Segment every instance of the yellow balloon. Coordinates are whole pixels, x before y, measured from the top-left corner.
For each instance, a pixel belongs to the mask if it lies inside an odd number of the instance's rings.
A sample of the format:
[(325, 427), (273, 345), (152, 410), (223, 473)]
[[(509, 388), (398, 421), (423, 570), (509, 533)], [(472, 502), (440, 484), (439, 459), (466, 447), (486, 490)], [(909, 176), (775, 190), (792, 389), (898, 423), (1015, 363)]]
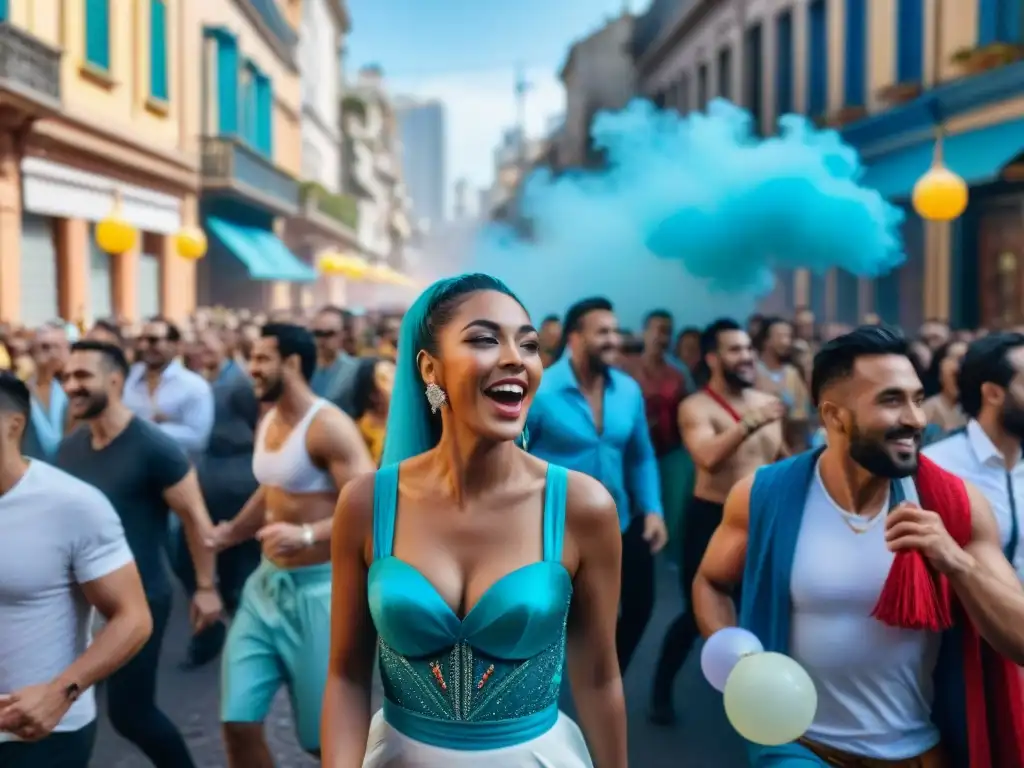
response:
[(175, 244), (178, 254), (183, 258), (190, 260), (197, 260), (203, 258), (207, 252), (208, 244), (205, 233), (201, 229), (194, 227), (185, 227), (175, 235)]
[(128, 252), (134, 247), (137, 240), (137, 230), (115, 210), (113, 213), (98, 223), (95, 229), (95, 237), (97, 245), (105, 252), (111, 254), (122, 254)]
[(931, 221), (951, 221), (962, 215), (968, 204), (968, 187), (964, 179), (943, 166), (934, 166), (918, 180), (913, 188), (912, 201), (914, 209), (923, 219)]
[(812, 680), (805, 670), (792, 658), (779, 653), (765, 652), (741, 658), (727, 679), (724, 692), (724, 703), (727, 716), (733, 727), (743, 738), (755, 744), (773, 746), (789, 743), (803, 736), (813, 721), (817, 705), (817, 694)]

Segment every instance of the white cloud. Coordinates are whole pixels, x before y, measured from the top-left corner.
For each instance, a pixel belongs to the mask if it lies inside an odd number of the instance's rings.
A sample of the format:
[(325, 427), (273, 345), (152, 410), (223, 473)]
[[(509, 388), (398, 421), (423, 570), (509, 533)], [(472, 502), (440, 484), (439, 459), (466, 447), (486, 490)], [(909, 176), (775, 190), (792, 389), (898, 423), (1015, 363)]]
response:
[[(493, 154), (505, 130), (515, 125), (518, 118), (515, 90), (516, 71), (507, 69), (445, 75), (420, 79), (398, 79), (388, 81), (389, 92), (442, 100), (446, 107), (447, 129), (447, 179), (449, 186), (460, 178), (466, 178), (473, 189), (489, 186), (493, 178)], [(526, 97), (525, 118), (528, 136), (543, 136), (551, 116), (564, 112), (564, 90), (553, 68), (526, 71), (526, 79), (531, 85)]]

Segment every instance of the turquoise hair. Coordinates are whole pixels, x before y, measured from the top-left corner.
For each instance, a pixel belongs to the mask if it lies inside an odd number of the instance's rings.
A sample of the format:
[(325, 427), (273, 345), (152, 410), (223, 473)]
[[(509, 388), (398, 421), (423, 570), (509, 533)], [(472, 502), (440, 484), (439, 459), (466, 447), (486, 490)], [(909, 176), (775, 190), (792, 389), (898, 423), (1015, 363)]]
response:
[(496, 291), (507, 295), (522, 304), (516, 295), (500, 280), (481, 272), (438, 280), (423, 292), (405, 314), (399, 330), (395, 376), (388, 417), (381, 466), (395, 464), (427, 451), (437, 445), (441, 432), (440, 414), (432, 414), (425, 395), (426, 386), (420, 374), (416, 358), (422, 349), (435, 354), (435, 334), (438, 330), (438, 316), (458, 298), (477, 291)]

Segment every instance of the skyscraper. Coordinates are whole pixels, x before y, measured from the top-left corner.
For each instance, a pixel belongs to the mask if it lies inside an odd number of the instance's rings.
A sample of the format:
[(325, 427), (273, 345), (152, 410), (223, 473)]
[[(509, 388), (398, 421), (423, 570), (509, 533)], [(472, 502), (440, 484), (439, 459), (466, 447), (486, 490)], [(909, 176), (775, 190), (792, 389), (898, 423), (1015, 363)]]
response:
[(422, 101), (396, 99), (396, 114), (398, 119), (402, 146), (402, 166), (404, 182), (411, 201), (414, 220), (418, 223), (425, 220), (436, 227), (446, 219), (446, 193), (445, 112), (443, 104), (438, 100)]

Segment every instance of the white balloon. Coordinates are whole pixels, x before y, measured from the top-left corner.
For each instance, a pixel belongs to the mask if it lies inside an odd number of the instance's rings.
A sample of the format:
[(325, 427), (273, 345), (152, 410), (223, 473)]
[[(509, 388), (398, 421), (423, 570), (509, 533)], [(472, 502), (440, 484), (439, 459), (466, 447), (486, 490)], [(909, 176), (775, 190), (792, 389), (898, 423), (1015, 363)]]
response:
[(816, 712), (817, 696), (814, 684), (807, 672), (793, 658), (774, 652), (766, 652), (741, 658), (729, 676), (724, 689), (724, 704), (729, 721), (739, 734), (752, 743), (768, 746), (775, 746), (789, 743), (803, 736), (812, 723)]

